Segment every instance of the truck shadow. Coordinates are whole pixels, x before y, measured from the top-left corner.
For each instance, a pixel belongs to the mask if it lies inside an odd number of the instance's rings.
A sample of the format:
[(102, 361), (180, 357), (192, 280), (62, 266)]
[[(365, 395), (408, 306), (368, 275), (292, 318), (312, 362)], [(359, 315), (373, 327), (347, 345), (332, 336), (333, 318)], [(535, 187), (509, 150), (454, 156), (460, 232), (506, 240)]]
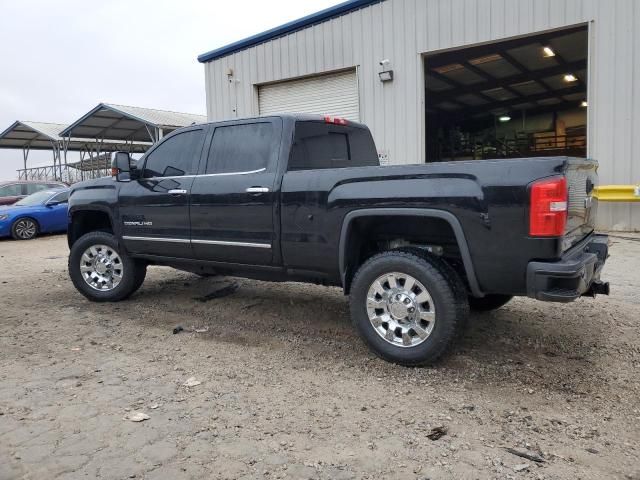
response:
[[(296, 354), (302, 365), (307, 361), (310, 369), (321, 358), (328, 358), (356, 367), (364, 362), (380, 362), (383, 368), (400, 368), (377, 359), (367, 350), (351, 325), (347, 298), (340, 289), (295, 283), (273, 283), (231, 278), (200, 279), (192, 276), (147, 282), (141, 292), (131, 299), (162, 310), (156, 321), (166, 318), (166, 328), (173, 328), (172, 312), (180, 316), (184, 325), (199, 325), (209, 329), (200, 336), (208, 341), (282, 349)], [(603, 337), (605, 326), (585, 318), (585, 311), (596, 318), (600, 315), (595, 304), (583, 304), (583, 299), (572, 305), (543, 304), (527, 299), (515, 299), (507, 305), (491, 313), (471, 314), (467, 328), (447, 355), (436, 365), (423, 371), (426, 376), (435, 370), (461, 376), (475, 382), (486, 383), (487, 379), (499, 379), (500, 383), (523, 385), (544, 385), (550, 389), (577, 394), (590, 393), (595, 382), (607, 382), (599, 367), (599, 339)], [(202, 301), (207, 295), (230, 284), (237, 284), (238, 288), (223, 297)], [(170, 289), (172, 302), (163, 303)]]

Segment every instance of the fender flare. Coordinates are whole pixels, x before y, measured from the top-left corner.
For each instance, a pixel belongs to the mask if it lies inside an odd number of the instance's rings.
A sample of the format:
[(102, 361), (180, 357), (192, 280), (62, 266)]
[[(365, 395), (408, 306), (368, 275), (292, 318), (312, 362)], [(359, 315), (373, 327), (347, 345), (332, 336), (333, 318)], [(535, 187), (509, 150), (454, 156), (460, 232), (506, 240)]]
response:
[[(113, 231), (117, 238), (119, 237), (118, 225), (116, 225), (112, 211), (108, 207), (100, 205), (75, 205), (70, 207), (67, 214), (69, 227), (71, 226), (73, 217), (76, 213), (89, 212), (99, 212), (105, 214), (108, 218)], [(67, 234), (67, 241), (70, 249), (72, 245), (71, 239), (72, 229), (68, 227)]]
[(467, 242), (459, 220), (451, 213), (446, 211), (434, 209), (400, 208), (376, 208), (372, 209), (361, 209), (352, 211), (345, 215), (342, 224), (339, 243), (339, 270), (342, 286), (346, 288), (346, 254), (347, 240), (349, 236), (352, 222), (357, 218), (376, 216), (415, 216), (437, 218), (446, 221), (451, 227), (456, 238), (462, 259), (469, 286), (473, 295), (477, 297), (483, 297), (484, 295), (480, 289), (475, 272)]

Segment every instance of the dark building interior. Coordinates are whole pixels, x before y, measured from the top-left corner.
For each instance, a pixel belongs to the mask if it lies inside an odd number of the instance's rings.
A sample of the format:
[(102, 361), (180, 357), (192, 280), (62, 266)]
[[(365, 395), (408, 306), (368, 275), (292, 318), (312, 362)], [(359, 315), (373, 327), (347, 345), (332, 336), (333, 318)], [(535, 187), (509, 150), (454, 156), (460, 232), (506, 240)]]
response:
[(565, 155), (585, 157), (587, 150), (587, 77), (588, 33), (586, 25), (502, 42), (477, 46), (430, 55), (425, 58), (426, 90), (426, 162), (495, 158)]

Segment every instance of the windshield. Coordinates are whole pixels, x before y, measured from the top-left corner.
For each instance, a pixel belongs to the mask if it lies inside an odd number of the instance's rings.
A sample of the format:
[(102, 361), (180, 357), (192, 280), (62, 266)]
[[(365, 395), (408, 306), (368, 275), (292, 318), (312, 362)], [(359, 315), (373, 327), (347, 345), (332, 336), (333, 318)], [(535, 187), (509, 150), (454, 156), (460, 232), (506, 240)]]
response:
[(56, 193), (55, 191), (40, 191), (26, 197), (19, 201), (15, 203), (15, 205), (22, 206), (30, 206), (41, 205), (45, 203), (48, 199)]

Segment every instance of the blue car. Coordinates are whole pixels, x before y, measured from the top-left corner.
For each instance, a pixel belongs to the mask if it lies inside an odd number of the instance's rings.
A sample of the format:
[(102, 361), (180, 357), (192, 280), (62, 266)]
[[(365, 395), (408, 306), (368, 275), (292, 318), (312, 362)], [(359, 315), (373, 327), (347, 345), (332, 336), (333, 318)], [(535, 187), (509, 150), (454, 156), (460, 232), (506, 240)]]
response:
[(57, 188), (40, 191), (26, 197), (12, 205), (0, 208), (0, 237), (12, 236), (16, 240), (27, 240), (35, 238), (39, 233), (56, 232), (66, 232), (68, 223), (67, 217), (69, 188)]

